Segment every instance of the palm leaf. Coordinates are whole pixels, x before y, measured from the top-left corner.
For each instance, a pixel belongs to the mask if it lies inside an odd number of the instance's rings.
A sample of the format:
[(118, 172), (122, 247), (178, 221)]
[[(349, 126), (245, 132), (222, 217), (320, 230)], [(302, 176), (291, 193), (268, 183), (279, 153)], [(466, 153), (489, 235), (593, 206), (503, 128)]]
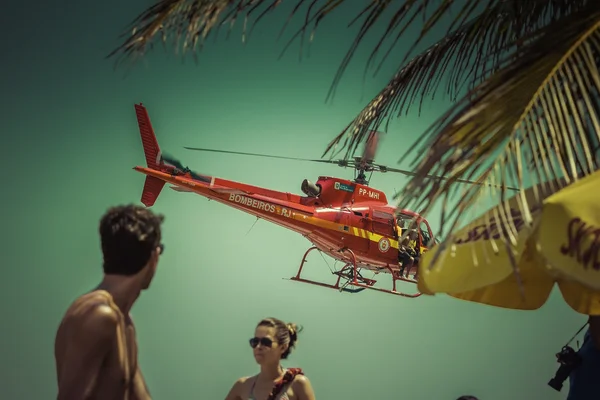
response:
[[(452, 181), (457, 178), (473, 180), (488, 185), (463, 188), (456, 206), (452, 207), (447, 215), (442, 210), (440, 231), (447, 229), (451, 233), (483, 196), (485, 189), (499, 204), (505, 204), (506, 189), (496, 189), (496, 185), (506, 186), (512, 179), (523, 193), (526, 179), (538, 188), (534, 204), (528, 204), (524, 194), (520, 196), (520, 212), (526, 222), (531, 222), (529, 210), (541, 203), (542, 199), (597, 169), (600, 161), (598, 151), (600, 139), (600, 3), (591, 2), (583, 9), (551, 24), (535, 34), (532, 40), (520, 49), (515, 59), (483, 83), (479, 85), (433, 125), (423, 138), (424, 143), (416, 170), (416, 174), (398, 196), (412, 201), (401, 205), (427, 211), (438, 198), (447, 203), (452, 193)], [(514, 244), (515, 229), (507, 218), (502, 218), (503, 230), (508, 234), (502, 239), (507, 245)], [(424, 178), (425, 174), (446, 175), (449, 179), (443, 182), (433, 182)], [(445, 241), (454, 239), (449, 235)], [(562, 183), (550, 184), (555, 180)]]
[[(144, 54), (158, 34), (165, 43), (168, 36), (173, 35), (175, 48), (181, 47), (182, 53), (200, 48), (213, 30), (218, 31), (220, 26), (228, 24), (230, 32), (238, 18), (244, 17), (242, 39), (246, 40), (247, 28), (250, 17), (258, 13), (252, 28), (265, 16), (276, 9), (283, 1), (281, 0), (160, 0), (156, 4), (143, 11), (132, 23), (124, 42), (107, 56), (110, 57), (119, 55), (119, 60), (127, 60)], [(388, 15), (392, 18), (388, 28), (379, 41), (377, 48), (399, 28), (402, 32), (420, 15), (425, 16), (430, 8), (431, 0), (406, 0), (402, 1), (380, 0), (370, 0), (349, 25), (363, 17), (364, 21), (340, 68), (343, 71), (363, 38), (383, 17)], [(288, 44), (300, 36), (303, 40), (312, 24), (311, 41), (317, 27), (323, 19), (349, 2), (344, 0), (295, 0), (293, 10), (283, 27), (285, 29), (291, 20), (299, 11), (302, 6), (309, 5), (303, 23)], [(436, 25), (440, 18), (456, 0), (443, 0), (442, 4), (433, 9), (431, 18), (427, 19), (420, 38)], [(468, 4), (462, 7), (466, 9), (480, 0), (467, 0)], [(486, 0), (494, 3), (500, 0)], [(395, 5), (395, 11), (390, 8)], [(399, 25), (404, 22), (404, 26)]]
[(447, 78), (446, 93), (454, 100), (458, 94), (465, 86), (470, 89), (511, 60), (510, 57), (519, 45), (523, 45), (532, 34), (552, 22), (578, 11), (587, 6), (590, 0), (530, 0), (526, 1), (490, 1), (482, 12), (468, 22), (460, 24), (458, 28), (414, 58), (400, 69), (386, 86), (328, 145), (323, 155), (329, 154), (333, 157), (346, 148), (345, 158), (352, 157), (360, 144), (366, 140), (369, 131), (379, 129), (384, 122), (388, 123), (393, 113), (399, 116), (402, 112), (407, 113), (412, 103), (419, 100), (419, 111), (424, 98), (435, 94), (445, 74)]

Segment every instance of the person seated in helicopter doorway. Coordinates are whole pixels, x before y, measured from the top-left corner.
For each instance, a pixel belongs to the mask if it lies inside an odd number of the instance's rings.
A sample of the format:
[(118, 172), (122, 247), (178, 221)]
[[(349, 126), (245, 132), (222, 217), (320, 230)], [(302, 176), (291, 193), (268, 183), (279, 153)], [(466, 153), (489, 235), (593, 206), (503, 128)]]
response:
[[(404, 272), (406, 269), (406, 278), (408, 278), (409, 273), (413, 265), (417, 264), (420, 256), (419, 251), (419, 247), (417, 243), (418, 237), (418, 233), (416, 229), (410, 229), (408, 234), (406, 238), (400, 243), (399, 250), (399, 260), (401, 263), (400, 276), (404, 276)], [(415, 281), (417, 279), (418, 271), (417, 271), (414, 276)]]
[(255, 360), (260, 366), (260, 373), (251, 377), (242, 377), (235, 381), (225, 400), (315, 400), (315, 395), (311, 383), (300, 368), (282, 368), (281, 359), (287, 359), (296, 343), (298, 334), (301, 330), (294, 323), (286, 323), (276, 318), (265, 318), (258, 323), (255, 329), (254, 336), (249, 341)]

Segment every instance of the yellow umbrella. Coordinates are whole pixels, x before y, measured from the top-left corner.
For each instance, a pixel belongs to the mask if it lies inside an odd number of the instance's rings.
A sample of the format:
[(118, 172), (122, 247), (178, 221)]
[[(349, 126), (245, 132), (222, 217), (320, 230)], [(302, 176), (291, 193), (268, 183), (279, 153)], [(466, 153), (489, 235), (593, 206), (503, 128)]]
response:
[[(453, 235), (451, 239), (436, 246), (422, 256), (419, 269), (418, 289), (425, 294), (445, 293), (456, 298), (507, 308), (530, 310), (537, 309), (545, 303), (556, 282), (567, 304), (577, 312), (588, 315), (600, 315), (600, 170), (576, 183), (571, 184), (536, 205), (534, 188), (530, 189), (523, 194), (529, 205), (533, 204), (528, 215), (522, 215), (519, 211), (522, 200), (519, 194), (510, 199), (507, 206), (498, 206), (492, 209)], [(514, 238), (502, 241), (500, 233), (505, 237)]]

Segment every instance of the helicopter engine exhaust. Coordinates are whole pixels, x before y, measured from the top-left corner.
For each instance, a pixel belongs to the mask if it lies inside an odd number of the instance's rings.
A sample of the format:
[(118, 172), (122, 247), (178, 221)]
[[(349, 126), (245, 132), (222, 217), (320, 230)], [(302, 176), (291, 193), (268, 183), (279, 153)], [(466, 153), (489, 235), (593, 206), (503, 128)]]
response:
[(306, 179), (304, 179), (301, 185), (301, 189), (303, 193), (310, 197), (318, 197), (321, 191), (321, 189), (320, 185), (315, 184)]

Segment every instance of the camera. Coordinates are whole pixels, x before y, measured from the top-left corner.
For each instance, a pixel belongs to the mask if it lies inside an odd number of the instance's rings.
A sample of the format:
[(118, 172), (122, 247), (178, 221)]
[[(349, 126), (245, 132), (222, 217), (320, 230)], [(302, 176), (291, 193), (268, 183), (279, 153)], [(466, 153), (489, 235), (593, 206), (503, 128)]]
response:
[(560, 352), (556, 354), (557, 361), (561, 364), (554, 376), (548, 383), (548, 385), (557, 391), (561, 391), (564, 382), (569, 376), (581, 363), (581, 358), (579, 354), (572, 348), (568, 346), (564, 346)]

